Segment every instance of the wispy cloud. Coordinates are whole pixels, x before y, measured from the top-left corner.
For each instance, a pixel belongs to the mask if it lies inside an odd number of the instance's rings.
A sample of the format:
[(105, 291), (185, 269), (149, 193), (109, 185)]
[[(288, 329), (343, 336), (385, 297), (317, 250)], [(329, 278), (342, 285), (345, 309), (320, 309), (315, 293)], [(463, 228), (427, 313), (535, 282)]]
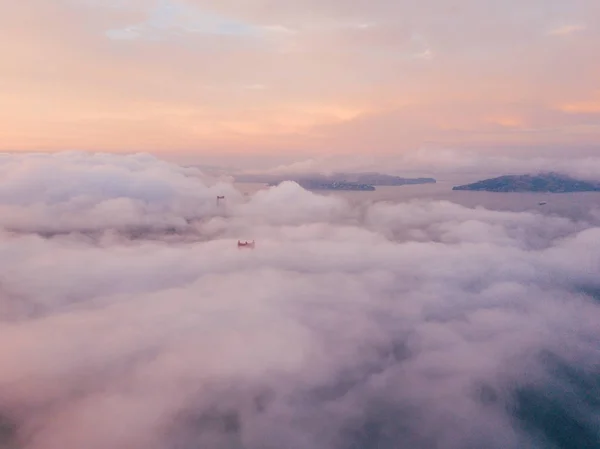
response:
[(116, 40), (134, 40), (139, 38), (143, 36), (145, 31), (143, 27), (137, 26), (131, 26), (125, 28), (117, 29), (113, 29), (106, 31), (106, 36), (111, 39)]
[(198, 34), (241, 36), (249, 36), (256, 35), (261, 29), (250, 24), (239, 21), (181, 3), (176, 3), (169, 0), (164, 0), (149, 11), (146, 21), (123, 28), (111, 29), (106, 32), (107, 37), (114, 39), (136, 39), (140, 38), (159, 39), (180, 35), (183, 33)]
[(568, 114), (596, 114), (600, 113), (600, 89), (599, 91), (589, 92), (583, 97), (564, 102), (555, 106), (554, 109)]
[(417, 59), (429, 60), (433, 59), (434, 55), (434, 54), (431, 49), (427, 49), (423, 51), (423, 52), (415, 54), (414, 57)]
[(572, 24), (560, 26), (551, 30), (548, 34), (555, 36), (566, 36), (574, 34), (580, 32), (584, 31), (588, 28), (584, 25), (580, 24)]
[(252, 84), (244, 86), (246, 90), (254, 90), (259, 91), (266, 90), (267, 88), (267, 86), (263, 84)]
[[(599, 0), (553, 0), (552, 15), (548, 14), (547, 0), (508, 0), (501, 2), (460, 2), (460, 7), (450, 9), (449, 0), (413, 2), (321, 0), (26, 0), (0, 3), (0, 33), (2, 37), (0, 132), (2, 148), (9, 150), (83, 148), (91, 150), (132, 151), (143, 150), (211, 153), (226, 150), (236, 153), (302, 152), (302, 158), (318, 152), (410, 152), (428, 143), (446, 147), (477, 147), (498, 151), (544, 151), (598, 145), (600, 134), (588, 126), (595, 119), (589, 112), (597, 111), (597, 98), (587, 95), (599, 87), (600, 71), (600, 40), (593, 20)], [(511, 125), (510, 117), (522, 117), (535, 133)], [(369, 112), (347, 121), (348, 114), (328, 113), (332, 110)], [(498, 123), (486, 122), (487, 117), (500, 118)]]
[(413, 55), (413, 59), (429, 60), (433, 59), (434, 55), (433, 51), (430, 47), (427, 41), (423, 36), (419, 35), (412, 35), (411, 40), (413, 46), (419, 49)]
[(293, 34), (297, 34), (297, 31), (295, 30), (282, 25), (265, 25), (267, 26), (258, 27), (264, 31), (272, 33)]

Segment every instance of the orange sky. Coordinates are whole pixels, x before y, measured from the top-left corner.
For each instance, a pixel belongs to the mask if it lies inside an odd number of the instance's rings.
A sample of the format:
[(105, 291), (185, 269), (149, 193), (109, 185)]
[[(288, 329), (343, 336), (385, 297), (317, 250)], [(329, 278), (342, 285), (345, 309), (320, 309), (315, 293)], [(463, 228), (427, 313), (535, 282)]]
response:
[(3, 0), (0, 5), (0, 150), (69, 150), (148, 151), (178, 154), (252, 153), (256, 154), (389, 153), (436, 145), (458, 148), (535, 148), (538, 153), (600, 143), (600, 13), (598, 0), (427, 0), (412, 3), (388, 0), (77, 0)]

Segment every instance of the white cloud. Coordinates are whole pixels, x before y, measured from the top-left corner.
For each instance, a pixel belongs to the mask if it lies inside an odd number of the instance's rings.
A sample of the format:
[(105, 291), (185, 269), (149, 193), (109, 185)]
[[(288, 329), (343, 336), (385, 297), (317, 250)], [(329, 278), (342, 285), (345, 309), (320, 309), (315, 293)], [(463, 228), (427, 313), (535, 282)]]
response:
[(210, 184), (196, 169), (184, 169), (158, 160), (148, 155), (141, 154), (124, 157), (106, 154), (57, 153), (53, 154), (23, 155), (4, 154), (0, 159), (0, 173), (4, 180), (0, 188), (0, 226), (9, 229), (44, 232), (83, 231), (102, 230), (106, 228), (164, 230), (169, 228), (184, 229), (188, 226), (188, 221), (217, 213), (215, 201), (217, 195), (227, 194), (232, 202), (240, 195), (228, 184)]
[[(168, 164), (147, 155), (120, 156), (68, 153), (53, 155), (3, 155), (0, 159), (0, 217), (0, 445), (25, 449), (103, 448), (124, 449), (164, 449), (208, 447), (370, 448), (544, 448), (561, 443), (543, 420), (546, 407), (579, 430), (568, 435), (574, 445), (597, 440), (594, 431), (598, 416), (592, 402), (600, 393), (595, 383), (600, 305), (590, 295), (600, 292), (600, 224), (538, 214), (471, 209), (447, 202), (426, 201), (354, 205), (335, 197), (312, 194), (289, 182), (245, 199), (230, 186), (214, 186), (197, 171)], [(122, 226), (150, 224), (157, 226), (154, 234), (131, 238)], [(187, 222), (175, 237), (159, 232), (163, 223)], [(255, 251), (238, 251), (236, 239), (256, 238)], [(58, 228), (66, 234), (43, 238), (37, 231)], [(226, 204), (217, 209), (214, 198), (216, 191), (227, 193)], [(91, 224), (101, 233), (94, 236), (77, 233)]]

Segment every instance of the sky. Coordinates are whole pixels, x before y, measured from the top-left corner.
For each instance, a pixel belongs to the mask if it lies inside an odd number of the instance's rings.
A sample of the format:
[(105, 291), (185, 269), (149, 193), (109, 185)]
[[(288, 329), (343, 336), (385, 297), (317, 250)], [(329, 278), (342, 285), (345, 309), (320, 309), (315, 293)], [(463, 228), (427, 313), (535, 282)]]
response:
[(0, 151), (47, 151), (70, 150), (121, 152), (152, 152), (169, 158), (190, 161), (211, 161), (218, 157), (270, 157), (288, 161), (324, 155), (378, 155), (384, 157), (424, 150), (470, 151), (481, 154), (547, 157), (587, 156), (597, 154), (600, 135), (600, 61), (594, 55), (600, 54), (600, 4), (595, 0), (429, 0), (417, 2), (382, 0), (288, 0), (38, 0), (18, 1), (0, 0)]
[[(0, 447), (8, 449), (194, 449), (198, 448), (383, 449), (597, 449), (600, 444), (600, 385), (598, 381), (600, 327), (600, 199), (584, 195), (578, 200), (589, 206), (586, 214), (556, 214), (534, 206), (522, 211), (467, 207), (445, 200), (416, 198), (412, 201), (352, 201), (336, 195), (317, 195), (290, 181), (246, 196), (229, 183), (204, 176), (198, 168), (183, 167), (148, 155), (69, 153), (47, 154), (0, 154)], [(238, 249), (237, 240), (255, 240), (255, 249)]]

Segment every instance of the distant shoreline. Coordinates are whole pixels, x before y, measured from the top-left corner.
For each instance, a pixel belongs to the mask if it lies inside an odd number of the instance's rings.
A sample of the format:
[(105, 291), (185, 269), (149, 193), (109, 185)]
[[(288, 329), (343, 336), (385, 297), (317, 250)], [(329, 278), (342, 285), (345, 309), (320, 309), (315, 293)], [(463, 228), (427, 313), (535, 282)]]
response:
[(551, 172), (534, 175), (508, 175), (487, 179), (469, 184), (453, 187), (452, 191), (482, 191), (494, 193), (545, 193), (549, 194), (564, 193), (595, 192), (600, 192), (600, 184), (588, 181), (579, 180), (566, 175)]

